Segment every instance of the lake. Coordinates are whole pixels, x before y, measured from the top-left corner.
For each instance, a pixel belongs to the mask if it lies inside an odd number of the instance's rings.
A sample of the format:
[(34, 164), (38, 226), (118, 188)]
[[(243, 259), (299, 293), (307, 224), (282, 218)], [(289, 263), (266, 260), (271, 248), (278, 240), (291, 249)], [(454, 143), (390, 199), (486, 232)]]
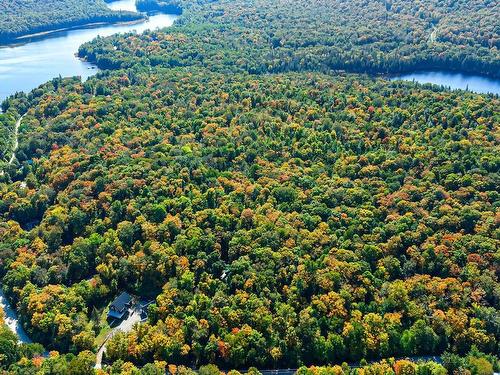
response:
[(414, 72), (391, 77), (391, 80), (402, 80), (415, 81), (423, 84), (428, 83), (449, 87), (452, 89), (468, 89), (471, 91), (479, 93), (487, 93), (500, 94), (500, 80), (482, 76), (465, 74), (461, 73), (440, 71), (423, 71), (419, 72)]
[[(80, 45), (93, 39), (98, 36), (108, 36), (114, 34), (135, 31), (140, 33), (146, 30), (170, 26), (178, 16), (165, 14), (152, 14), (145, 22), (134, 24), (126, 24), (104, 25), (93, 28), (86, 28), (57, 32), (32, 39), (27, 39), (23, 44), (0, 47), (0, 103), (7, 97), (19, 91), (28, 92), (51, 79), (60, 75), (64, 77), (71, 76), (81, 76), (84, 80), (98, 71), (92, 64), (82, 61), (75, 56)], [(135, 0), (120, 0), (107, 5), (113, 10), (135, 10)]]
[[(107, 36), (117, 33), (136, 31), (140, 33), (148, 29), (154, 29), (172, 25), (177, 16), (165, 14), (155, 14), (150, 16), (148, 20), (135, 24), (126, 24), (104, 25), (97, 27), (55, 32), (51, 34), (24, 40), (22, 44), (0, 47), (0, 102), (9, 96), (19, 91), (29, 92), (33, 89), (57, 76), (81, 76), (84, 80), (97, 72), (96, 67), (75, 57), (80, 45), (93, 39), (97, 36)], [(468, 89), (475, 92), (500, 94), (500, 80), (474, 75), (440, 71), (424, 71), (404, 74), (392, 77), (391, 80), (406, 80), (441, 85), (455, 89)], [(107, 4), (111, 9), (135, 11), (135, 0), (122, 0)]]
[[(82, 61), (75, 56), (80, 45), (99, 36), (107, 36), (117, 33), (136, 31), (140, 33), (146, 30), (171, 26), (178, 16), (165, 14), (153, 14), (144, 22), (133, 24), (126, 24), (104, 25), (97, 27), (54, 32), (50, 34), (24, 40), (22, 44), (13, 45), (0, 47), (0, 102), (9, 96), (19, 91), (28, 92), (45, 82), (60, 75), (64, 77), (69, 76), (81, 76), (83, 80), (97, 73), (96, 67), (89, 63)], [(19, 323), (15, 310), (10, 306), (0, 287), (0, 307), (5, 311), (5, 320), (8, 327), (17, 334), (21, 342), (30, 343), (30, 339)], [(135, 0), (120, 0), (107, 5), (113, 10), (136, 10)]]

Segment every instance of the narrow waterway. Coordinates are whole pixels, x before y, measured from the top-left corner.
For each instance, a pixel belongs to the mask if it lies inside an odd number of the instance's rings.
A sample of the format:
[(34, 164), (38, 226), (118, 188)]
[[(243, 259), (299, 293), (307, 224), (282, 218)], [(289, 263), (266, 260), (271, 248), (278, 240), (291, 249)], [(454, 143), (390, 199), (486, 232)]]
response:
[[(171, 26), (178, 16), (165, 14), (152, 14), (144, 22), (133, 24), (102, 25), (98, 27), (61, 31), (39, 37), (24, 40), (22, 44), (0, 47), (0, 103), (9, 96), (20, 91), (28, 92), (55, 77), (80, 76), (85, 79), (97, 72), (96, 67), (75, 57), (80, 45), (93, 39), (98, 36), (108, 36), (114, 34), (134, 31), (139, 33), (149, 29), (154, 29)], [(136, 10), (135, 0), (121, 0), (108, 4), (113, 10)]]
[(18, 337), (21, 343), (31, 343), (31, 340), (23, 328), (19, 323), (17, 315), (15, 311), (9, 304), (6, 297), (0, 287), (0, 307), (3, 309), (5, 317), (5, 322), (10, 329), (17, 334)]

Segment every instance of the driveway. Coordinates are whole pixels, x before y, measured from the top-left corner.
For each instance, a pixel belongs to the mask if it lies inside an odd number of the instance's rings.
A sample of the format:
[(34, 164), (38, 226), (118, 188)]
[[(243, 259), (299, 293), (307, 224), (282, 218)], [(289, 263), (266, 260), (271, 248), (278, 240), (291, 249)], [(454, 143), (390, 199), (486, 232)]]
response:
[(103, 355), (106, 349), (106, 344), (110, 338), (112, 338), (116, 333), (121, 332), (127, 332), (131, 331), (134, 325), (141, 322), (140, 308), (137, 304), (134, 308), (130, 309), (128, 317), (120, 322), (120, 324), (113, 328), (111, 332), (107, 335), (104, 342), (99, 349), (96, 355), (96, 362), (95, 369), (102, 369), (102, 361)]

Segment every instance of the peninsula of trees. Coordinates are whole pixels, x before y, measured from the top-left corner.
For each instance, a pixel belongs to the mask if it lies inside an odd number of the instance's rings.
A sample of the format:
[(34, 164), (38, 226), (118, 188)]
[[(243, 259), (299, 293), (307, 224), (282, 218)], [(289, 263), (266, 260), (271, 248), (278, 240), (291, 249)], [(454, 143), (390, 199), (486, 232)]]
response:
[[(176, 26), (160, 34), (165, 40), (154, 41), (155, 35), (147, 34), (137, 39), (118, 36), (84, 45), (80, 51), (80, 55), (98, 63), (101, 68), (128, 67), (136, 63), (162, 67), (195, 66), (250, 72), (254, 74), (288, 72), (345, 70), (351, 72), (376, 73), (397, 73), (416, 70), (445, 69), (500, 77), (500, 40), (498, 28), (499, 2), (484, 0), (463, 1), (409, 0), (357, 0), (351, 1), (311, 0), (257, 0), (250, 2), (243, 0), (220, 1), (200, 0), (196, 1), (178, 0), (148, 0), (144, 2), (184, 7), (184, 14)], [(160, 43), (152, 51), (150, 46), (156, 42)]]
[(160, 11), (164, 13), (173, 14), (182, 14), (182, 8), (180, 0), (176, 1), (172, 0), (165, 1), (151, 0), (137, 0), (136, 3), (137, 10), (143, 12), (149, 12)]
[(107, 23), (133, 21), (141, 19), (145, 16), (139, 13), (120, 11), (113, 11), (108, 8), (103, 0), (0, 0), (0, 44), (12, 42), (18, 38), (27, 35), (60, 29), (86, 25), (94, 23)]

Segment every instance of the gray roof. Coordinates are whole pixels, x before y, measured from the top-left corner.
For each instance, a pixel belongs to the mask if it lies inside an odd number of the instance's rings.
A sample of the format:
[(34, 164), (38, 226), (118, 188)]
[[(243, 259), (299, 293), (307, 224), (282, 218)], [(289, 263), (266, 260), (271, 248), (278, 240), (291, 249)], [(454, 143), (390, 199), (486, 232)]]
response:
[(109, 310), (108, 314), (108, 318), (122, 319), (125, 313), (126, 312), (117, 312), (113, 310)]
[(125, 311), (129, 306), (132, 301), (132, 297), (127, 293), (123, 292), (111, 303), (110, 307), (110, 311), (113, 310), (121, 313)]

